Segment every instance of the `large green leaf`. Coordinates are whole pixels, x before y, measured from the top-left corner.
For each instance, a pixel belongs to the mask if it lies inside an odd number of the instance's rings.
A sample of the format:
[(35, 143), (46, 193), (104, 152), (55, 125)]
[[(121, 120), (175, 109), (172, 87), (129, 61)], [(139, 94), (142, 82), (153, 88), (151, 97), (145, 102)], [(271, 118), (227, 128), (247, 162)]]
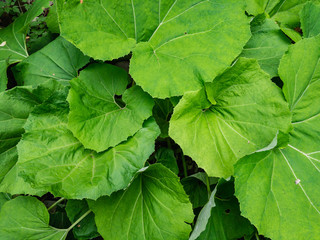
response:
[(319, 185), (320, 179), (320, 106), (320, 98), (319, 94), (320, 86), (320, 52), (319, 48), (320, 37), (301, 40), (290, 48), (288, 52), (281, 61), (279, 72), (284, 84), (284, 92), (293, 113), (293, 124), (294, 128), (290, 135), (288, 147), (254, 154), (240, 160), (236, 165), (235, 171), (236, 175), (236, 194), (240, 201), (242, 213), (251, 220), (261, 233), (275, 240), (280, 239), (318, 239), (320, 232), (320, 189)]
[(40, 194), (40, 192), (32, 188), (21, 179), (17, 174), (16, 163), (18, 159), (18, 155), (16, 147), (17, 143), (19, 142), (24, 131), (23, 127), (30, 113), (34, 108), (35, 106), (40, 104), (48, 98), (52, 93), (52, 92), (61, 90), (62, 86), (55, 82), (47, 82), (36, 88), (26, 87), (17, 87), (8, 91), (0, 93), (0, 191), (15, 194)]
[(267, 146), (272, 140), (279, 129), (285, 132), (288, 131), (290, 124), (290, 114), (287, 104), (284, 99), (280, 89), (270, 81), (269, 77), (260, 68), (256, 60), (250, 59), (240, 58), (236, 64), (215, 80), (204, 89), (194, 92), (186, 93), (175, 108), (173, 115), (170, 122), (169, 134), (182, 148), (185, 154), (190, 156), (202, 168), (211, 176), (222, 177), (227, 177), (233, 174), (233, 165), (237, 160), (246, 155)]
[[(88, 215), (81, 221), (77, 224), (77, 227), (73, 228), (73, 233), (76, 239), (79, 240), (92, 239), (97, 237), (100, 235), (97, 231), (97, 229), (94, 218), (94, 214), (92, 212)], [(65, 210), (66, 210), (68, 217), (71, 223), (75, 222), (89, 210), (88, 204), (87, 204), (86, 200), (68, 200)]]
[(140, 86), (154, 97), (163, 98), (173, 96), (182, 95), (187, 91), (200, 89), (204, 82), (209, 82), (229, 66), (234, 59), (241, 51), (244, 45), (250, 37), (249, 20), (244, 13), (244, 2), (237, 0), (227, 0), (222, 2), (217, 0), (188, 0), (184, 1), (172, 0), (153, 1), (129, 0), (124, 1), (116, 0), (111, 1), (105, 0), (95, 0), (79, 2), (78, 0), (71, 0), (62, 5), (58, 11), (62, 36), (77, 46), (86, 54), (96, 59), (107, 60), (115, 59), (128, 54), (132, 51), (133, 55), (130, 64), (130, 74)]
[[(128, 75), (126, 71), (116, 66), (105, 64), (93, 64), (81, 72), (79, 78), (71, 80), (71, 89), (68, 98), (70, 109), (68, 127), (86, 148), (92, 149), (99, 152), (115, 146), (129, 137), (133, 135), (141, 128), (144, 121), (152, 115), (153, 102), (152, 98), (139, 87), (135, 86), (126, 90), (128, 82)], [(117, 96), (122, 96), (122, 102), (118, 101)]]
[(85, 56), (75, 47), (70, 43), (65, 40), (61, 37), (59, 37), (40, 50), (30, 56), (14, 67), (14, 73), (15, 79), (19, 84), (24, 85), (37, 85), (49, 79), (54, 79), (64, 84), (68, 84), (69, 80), (78, 76), (78, 70), (89, 62), (89, 57)]
[(186, 240), (192, 228), (185, 223), (191, 223), (193, 219), (193, 214), (191, 206), (187, 196), (184, 192), (177, 176), (169, 170), (160, 164), (154, 164), (141, 171), (127, 189), (115, 193), (109, 197), (100, 198), (96, 202), (90, 201), (89, 206), (95, 214), (95, 218), (99, 232), (103, 238), (111, 240), (141, 240), (145, 239), (160, 240), (166, 239), (175, 240)]
[(18, 240), (37, 240), (41, 239), (52, 240), (62, 240), (66, 239), (68, 231), (67, 229), (58, 229), (54, 228), (49, 225), (49, 214), (44, 204), (35, 198), (31, 197), (24, 197), (20, 196), (4, 204), (1, 210), (0, 215), (0, 239), (7, 240), (11, 239)]
[(315, 36), (319, 34), (320, 34), (320, 5), (316, 5), (312, 2), (308, 2), (304, 7), (300, 13), (301, 25), (301, 27), (303, 32), (303, 36), (306, 38)]
[(272, 77), (278, 76), (278, 68), (280, 60), (283, 55), (287, 50), (291, 42), (286, 36), (280, 29), (278, 25), (273, 20), (268, 18), (264, 15), (258, 15), (251, 23), (251, 30), (253, 35), (249, 41), (244, 48), (241, 56), (250, 58), (254, 58), (258, 60), (260, 67), (265, 71)]
[(86, 198), (95, 199), (103, 195), (108, 195), (127, 186), (136, 172), (143, 167), (146, 160), (154, 150), (154, 142), (160, 132), (153, 118), (146, 121), (143, 127), (132, 137), (113, 148), (101, 153), (85, 149), (82, 145), (67, 128), (68, 108), (67, 102), (65, 101), (66, 95), (60, 95), (51, 99), (51, 101), (36, 107), (29, 117), (25, 126), (26, 132), (18, 145), (19, 158), (18, 163), (20, 174), (37, 188), (43, 188), (58, 196), (76, 199)]
[(26, 40), (26, 34), (28, 27), (32, 20), (42, 12), (44, 8), (49, 6), (49, 0), (37, 0), (29, 10), (24, 14), (19, 17), (11, 24), (7, 27), (0, 30), (0, 91), (4, 91), (7, 87), (7, 79), (6, 70), (8, 66), (14, 63), (19, 62), (28, 57), (28, 51), (27, 53), (25, 38)]
[(233, 197), (234, 192), (233, 181), (225, 181), (224, 179), (220, 179), (217, 189), (211, 194), (209, 201), (201, 211), (197, 220), (194, 230), (189, 239), (190, 240), (224, 240), (239, 239), (244, 236), (249, 236), (254, 232), (254, 228), (247, 219), (241, 216), (238, 201), (234, 195)]

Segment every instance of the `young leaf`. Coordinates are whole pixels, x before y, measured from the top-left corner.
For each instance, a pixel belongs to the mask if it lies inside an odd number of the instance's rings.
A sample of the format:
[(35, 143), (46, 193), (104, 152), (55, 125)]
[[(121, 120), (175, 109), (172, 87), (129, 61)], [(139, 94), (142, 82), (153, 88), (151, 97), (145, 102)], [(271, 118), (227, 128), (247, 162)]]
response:
[(294, 128), (290, 135), (288, 147), (254, 154), (241, 159), (236, 165), (235, 169), (236, 179), (236, 195), (239, 199), (242, 213), (249, 218), (262, 234), (275, 240), (280, 239), (317, 239), (320, 233), (319, 220), (320, 222), (320, 189), (319, 185), (320, 179), (320, 149), (319, 145), (320, 139), (320, 98), (318, 93), (320, 88), (320, 66), (319, 62), (320, 56), (319, 46), (320, 37), (304, 39), (289, 48), (288, 52), (281, 61), (279, 72), (284, 84), (283, 90), (288, 101), (293, 115), (293, 124)]
[(191, 223), (193, 219), (193, 215), (191, 205), (186, 194), (185, 194), (177, 176), (166, 168), (160, 164), (154, 164), (140, 171), (134, 180), (127, 189), (115, 193), (109, 197), (100, 198), (96, 202), (90, 201), (89, 206), (94, 212), (99, 233), (106, 239), (113, 240), (138, 240), (147, 239), (160, 240), (167, 239), (174, 240), (187, 239), (191, 228), (185, 223)]
[(157, 161), (157, 163), (160, 163), (171, 170), (173, 172), (178, 175), (179, 171), (179, 169), (177, 164), (177, 160), (175, 157), (174, 152), (172, 149), (164, 148), (165, 147), (161, 148), (156, 152), (155, 157)]
[(200, 212), (198, 219), (193, 232), (188, 240), (220, 240), (239, 239), (245, 235), (249, 236), (254, 230), (254, 228), (247, 219), (241, 216), (238, 201), (234, 195), (233, 197), (234, 190), (232, 181), (226, 181), (223, 179), (221, 179), (218, 184), (215, 191), (211, 195), (209, 201)]
[(17, 174), (16, 163), (18, 159), (18, 155), (16, 147), (17, 143), (19, 142), (24, 131), (23, 127), (30, 113), (35, 107), (43, 102), (55, 91), (60, 91), (63, 87), (56, 82), (51, 82), (51, 81), (41, 85), (36, 88), (26, 87), (17, 87), (8, 91), (0, 93), (0, 191), (15, 194), (40, 194), (42, 193), (30, 187), (30, 185), (24, 182)]
[(319, 34), (320, 34), (320, 5), (316, 5), (312, 2), (308, 2), (304, 7), (300, 13), (301, 23), (301, 27), (303, 32), (303, 36), (306, 38), (313, 37)]
[(13, 70), (16, 81), (21, 85), (31, 85), (35, 86), (49, 79), (53, 79), (58, 81), (66, 85), (68, 84), (70, 80), (78, 76), (78, 70), (89, 62), (89, 57), (85, 56), (75, 47), (70, 43), (65, 40), (61, 37), (58, 38), (17, 65), (15, 66)]
[[(139, 87), (135, 86), (126, 90), (128, 82), (128, 75), (126, 71), (116, 66), (104, 64), (93, 64), (81, 72), (79, 77), (71, 81), (71, 89), (68, 97), (68, 101), (70, 105), (70, 110), (68, 126), (76, 138), (78, 138), (85, 147), (100, 152), (117, 145), (136, 133), (142, 126), (144, 121), (152, 115), (153, 99)], [(117, 96), (122, 96), (121, 102), (117, 102)]]
[[(190, 200), (193, 206), (193, 208), (203, 207), (208, 201), (208, 192), (206, 178), (206, 173), (202, 172), (197, 172), (199, 173), (194, 174), (182, 179), (181, 182), (183, 186), (185, 191), (189, 197)], [(210, 185), (218, 183), (217, 182), (217, 178), (209, 178), (209, 183)]]
[(33, 112), (31, 113), (25, 126), (26, 132), (18, 146), (19, 157), (18, 166), (20, 173), (25, 179), (33, 184), (37, 188), (43, 188), (49, 191), (55, 195), (67, 198), (80, 199), (85, 198), (96, 199), (103, 195), (108, 195), (113, 192), (127, 187), (136, 172), (143, 167), (145, 162), (154, 150), (154, 141), (160, 133), (160, 131), (153, 118), (148, 119), (137, 133), (126, 141), (101, 153), (85, 149), (82, 145), (67, 128), (68, 106), (66, 100), (66, 94), (61, 94), (53, 97), (49, 101), (35, 108)]
[(5, 239), (26, 240), (24, 239), (35, 240), (43, 239), (52, 240), (65, 240), (68, 233), (68, 229), (58, 229), (54, 228), (49, 225), (49, 214), (44, 204), (35, 198), (31, 197), (26, 197), (20, 196), (4, 204), (1, 210), (0, 215), (0, 233), (1, 239)]
[(250, 37), (249, 20), (244, 13), (244, 2), (237, 0), (220, 1), (216, 0), (180, 1), (175, 0), (149, 1), (120, 1), (109, 2), (105, 0), (84, 1), (72, 0), (60, 5), (58, 11), (62, 36), (77, 46), (86, 54), (96, 59), (107, 60), (117, 59), (132, 52), (133, 56), (130, 63), (130, 73), (138, 85), (154, 97), (163, 98), (174, 96), (183, 95), (186, 91), (197, 90), (203, 86), (203, 82), (209, 82), (229, 66), (234, 59), (241, 51), (244, 45)]
[(7, 86), (7, 79), (6, 70), (8, 66), (14, 63), (19, 62), (28, 57), (25, 40), (28, 27), (32, 20), (42, 12), (44, 8), (49, 6), (49, 0), (37, 0), (27, 12), (19, 17), (11, 24), (7, 27), (0, 30), (0, 91), (6, 90)]
[(217, 102), (214, 106), (208, 100), (204, 89), (196, 92), (186, 93), (174, 110), (170, 123), (169, 134), (182, 148), (185, 154), (194, 159), (201, 168), (205, 169), (209, 176), (224, 177), (228, 177), (233, 174), (233, 165), (237, 160), (246, 155), (267, 146), (272, 140), (279, 129), (285, 132), (289, 132), (291, 116), (280, 89), (270, 81), (269, 77), (260, 68), (256, 60), (241, 58), (236, 64), (219, 77), (214, 80), (213, 83), (207, 85), (207, 88), (212, 88), (211, 97)]
[(169, 119), (171, 116), (173, 109), (173, 105), (170, 99), (154, 99), (155, 105), (153, 109), (153, 116), (155, 119), (161, 130), (161, 134), (160, 137), (165, 138), (169, 137), (168, 136), (169, 123)]
[(257, 59), (260, 66), (266, 72), (272, 77), (278, 76), (278, 68), (280, 60), (283, 55), (287, 50), (291, 42), (281, 30), (277, 24), (273, 20), (269, 19), (264, 15), (258, 15), (251, 23), (251, 31), (253, 36), (251, 38), (244, 48), (241, 56), (249, 58), (253, 58)]
[[(73, 229), (73, 233), (76, 239), (81, 240), (91, 239), (99, 236), (100, 235), (97, 231), (97, 229), (94, 218), (94, 214), (92, 212), (88, 215), (80, 222)], [(86, 200), (68, 200), (66, 207), (66, 211), (71, 223), (75, 222), (89, 210), (88, 204), (87, 204)]]

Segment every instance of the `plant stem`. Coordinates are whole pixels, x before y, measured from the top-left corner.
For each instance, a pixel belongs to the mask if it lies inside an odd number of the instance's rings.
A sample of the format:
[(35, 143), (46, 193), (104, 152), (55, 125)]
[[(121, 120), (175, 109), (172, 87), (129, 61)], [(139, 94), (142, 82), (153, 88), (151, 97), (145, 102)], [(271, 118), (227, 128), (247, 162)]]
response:
[(64, 198), (60, 198), (60, 199), (50, 206), (47, 210), (49, 211), (53, 208), (58, 204), (64, 200), (66, 199)]
[(209, 178), (207, 173), (205, 174), (206, 176), (206, 183), (208, 195), (208, 201), (210, 199), (211, 193), (210, 183)]
[(187, 172), (187, 168), (184, 153), (183, 155), (183, 151), (181, 151), (182, 164), (183, 164), (184, 177), (187, 177), (188, 176)]
[(260, 240), (259, 235), (258, 236), (257, 232), (255, 232), (255, 236), (257, 240)]
[(79, 223), (89, 214), (93, 211), (89, 210), (85, 213), (75, 222), (67, 229), (69, 231)]

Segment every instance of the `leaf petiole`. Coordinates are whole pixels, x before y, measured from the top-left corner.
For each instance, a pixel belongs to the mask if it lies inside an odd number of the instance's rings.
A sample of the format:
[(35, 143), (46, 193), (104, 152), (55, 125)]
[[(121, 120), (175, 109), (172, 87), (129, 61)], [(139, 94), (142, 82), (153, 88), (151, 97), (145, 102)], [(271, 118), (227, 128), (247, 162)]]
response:
[(73, 228), (79, 223), (88, 215), (93, 211), (89, 210), (85, 213), (76, 221), (66, 230), (69, 231)]

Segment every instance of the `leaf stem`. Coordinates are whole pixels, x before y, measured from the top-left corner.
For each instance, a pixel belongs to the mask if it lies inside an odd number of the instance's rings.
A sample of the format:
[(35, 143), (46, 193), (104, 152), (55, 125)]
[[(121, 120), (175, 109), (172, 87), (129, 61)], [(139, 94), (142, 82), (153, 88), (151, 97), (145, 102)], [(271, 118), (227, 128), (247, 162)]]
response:
[(259, 235), (258, 236), (257, 232), (255, 232), (255, 236), (257, 240), (260, 240)]
[(184, 176), (185, 177), (189, 176), (188, 175), (187, 172), (187, 168), (184, 153), (183, 155), (183, 151), (181, 151), (181, 156), (183, 166)]
[(206, 179), (206, 183), (208, 195), (208, 200), (209, 200), (211, 195), (211, 191), (209, 177), (207, 173), (205, 173)]
[(89, 210), (85, 213), (76, 221), (67, 229), (69, 231), (73, 228), (79, 223), (88, 215), (93, 211)]
[(60, 199), (51, 205), (47, 210), (49, 211), (61, 202), (65, 200), (65, 198), (60, 198)]

